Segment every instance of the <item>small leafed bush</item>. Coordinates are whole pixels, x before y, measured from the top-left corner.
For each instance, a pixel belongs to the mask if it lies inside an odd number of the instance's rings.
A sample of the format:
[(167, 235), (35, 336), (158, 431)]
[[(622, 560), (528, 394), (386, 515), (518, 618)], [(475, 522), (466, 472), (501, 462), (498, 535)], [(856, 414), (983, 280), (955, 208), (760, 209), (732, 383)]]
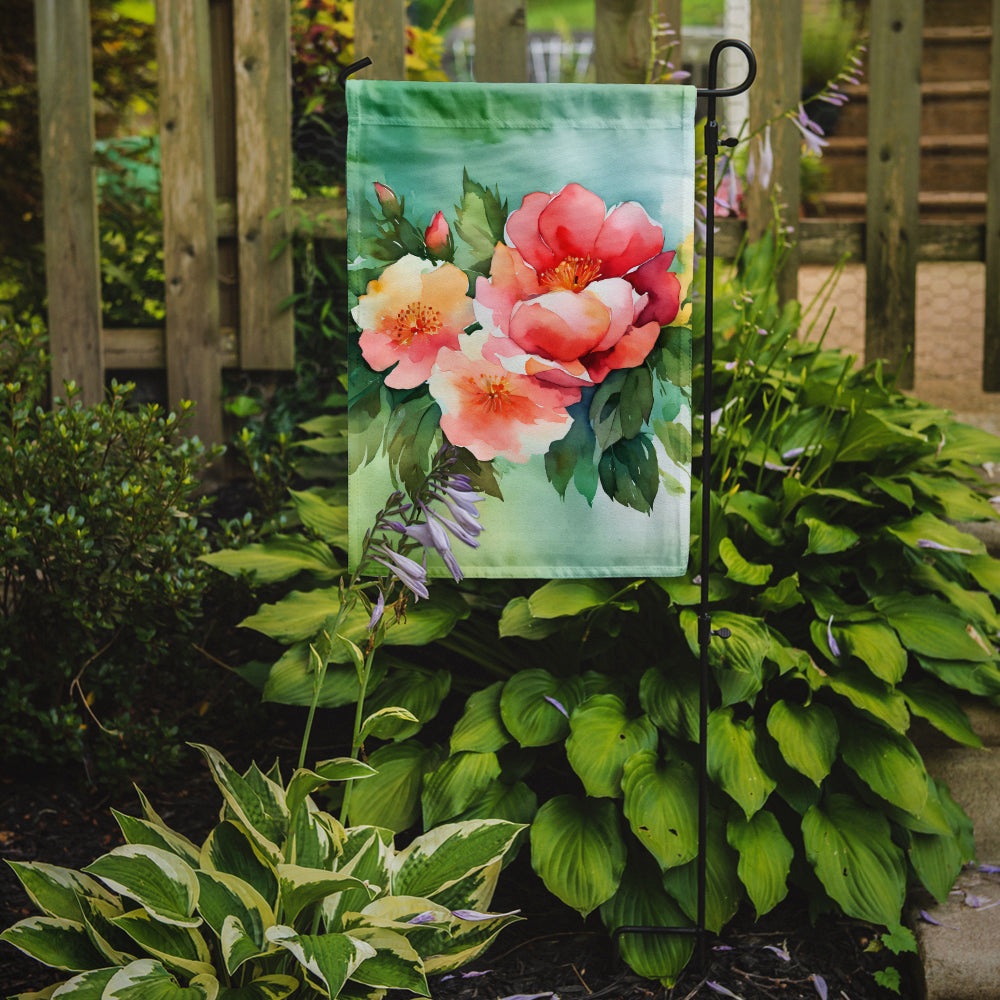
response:
[(317, 807), (310, 795), (331, 782), (369, 779), (374, 770), (353, 758), (339, 758), (296, 770), (285, 786), (276, 767), (264, 774), (255, 764), (240, 775), (217, 751), (201, 746), (225, 803), (220, 820), (200, 846), (166, 826), (142, 795), (143, 819), (114, 813), (127, 841), (79, 872), (42, 863), (12, 862), (11, 866), (42, 915), (24, 919), (2, 933), (1, 938), (52, 968), (75, 974), (59, 987), (58, 996), (115, 1000), (154, 997), (200, 1000), (279, 1000), (286, 997), (379, 998), (390, 988), (429, 997), (427, 974), (448, 972), (476, 958), (517, 914), (487, 912), (504, 857), (523, 828), (500, 820), (445, 825), (397, 850), (390, 831), (370, 826), (345, 827)]
[(82, 406), (77, 389), (68, 384), (65, 398), (44, 409), (46, 365), (40, 325), (0, 324), (0, 672), (0, 739), (5, 759), (58, 764), (83, 760), (92, 772), (120, 769), (143, 756), (176, 753), (176, 730), (156, 713), (156, 693), (191, 662), (187, 641), (197, 622), (207, 575), (197, 557), (207, 550), (205, 530), (198, 525), (197, 476), (208, 458), (205, 447), (185, 433), (187, 406), (177, 415), (152, 406), (131, 408), (129, 386), (113, 385), (104, 403)]

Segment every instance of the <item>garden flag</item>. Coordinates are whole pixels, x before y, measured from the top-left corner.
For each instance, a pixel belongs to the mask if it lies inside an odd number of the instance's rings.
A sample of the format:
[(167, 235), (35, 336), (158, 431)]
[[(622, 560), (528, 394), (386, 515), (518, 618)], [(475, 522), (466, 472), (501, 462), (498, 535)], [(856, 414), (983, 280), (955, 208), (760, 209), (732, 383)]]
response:
[[(469, 577), (679, 576), (687, 571), (690, 509), (691, 305), (694, 199), (694, 88), (681, 86), (410, 83), (350, 80), (347, 84), (350, 337), (349, 412), (349, 536), (352, 567), (358, 561), (365, 533), (393, 490), (418, 488), (442, 443), (457, 448), (457, 466), (481, 495), (479, 547), (461, 552), (461, 569)], [(448, 573), (441, 562), (428, 564), (429, 576)]]

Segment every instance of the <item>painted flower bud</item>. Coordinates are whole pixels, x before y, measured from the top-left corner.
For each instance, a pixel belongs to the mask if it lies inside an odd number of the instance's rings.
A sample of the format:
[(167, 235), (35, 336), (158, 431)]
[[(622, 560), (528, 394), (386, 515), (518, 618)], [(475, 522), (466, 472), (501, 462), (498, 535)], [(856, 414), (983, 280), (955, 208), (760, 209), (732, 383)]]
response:
[(424, 240), (427, 247), (435, 256), (445, 256), (449, 247), (451, 236), (448, 224), (442, 212), (438, 211), (425, 231)]
[(402, 214), (403, 208), (401, 203), (392, 189), (386, 185), (376, 181), (374, 185), (377, 197), (384, 216), (388, 219), (399, 218)]

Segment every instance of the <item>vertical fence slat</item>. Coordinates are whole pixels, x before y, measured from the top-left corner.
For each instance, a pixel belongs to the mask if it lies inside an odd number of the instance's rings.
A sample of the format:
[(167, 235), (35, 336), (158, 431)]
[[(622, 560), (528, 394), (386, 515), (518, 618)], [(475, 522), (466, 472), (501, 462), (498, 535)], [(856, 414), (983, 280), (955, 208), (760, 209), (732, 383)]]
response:
[(357, 76), (385, 80), (402, 80), (406, 78), (405, 59), (405, 29), (406, 25), (405, 0), (355, 0), (355, 54), (358, 59), (367, 56), (372, 59), (373, 65), (359, 72)]
[(103, 397), (103, 355), (101, 339), (101, 308), (93, 125), (91, 39), (88, 0), (35, 0), (42, 165), (44, 184), (44, 221), (52, 391), (61, 396), (64, 381), (74, 380), (81, 389), (80, 399), (86, 404), (98, 403)]
[(159, 84), (162, 187), (164, 226), (164, 265), (166, 280), (166, 344), (168, 395), (171, 405), (184, 398), (198, 402), (191, 430), (206, 442), (222, 441), (219, 341), (218, 257), (215, 206), (214, 151), (208, 4), (203, 0), (159, 0), (156, 25)]
[[(248, 369), (294, 369), (294, 341), (293, 312), (280, 306), (294, 290), (288, 209), (291, 200), (290, 75), (290, 9), (287, 0), (255, 0), (235, 3), (233, 21), (235, 82), (236, 86), (237, 214), (240, 289), (239, 346), (241, 367)], [(282, 243), (286, 246), (275, 256), (275, 249)]]
[(919, 216), (919, 180), (923, 3), (910, 0), (872, 0), (870, 17), (868, 153), (867, 160), (866, 264), (867, 270), (865, 360), (886, 359), (893, 369), (900, 368), (900, 388), (913, 387), (916, 310), (916, 271)]
[(650, 0), (595, 0), (594, 61), (597, 83), (644, 83), (647, 77), (650, 47)]
[[(798, 243), (799, 227), (801, 134), (790, 120), (779, 117), (799, 103), (801, 96), (801, 62), (802, 6), (799, 0), (761, 0), (751, 5), (751, 41), (761, 70), (749, 92), (750, 130), (754, 132), (773, 119), (778, 118), (771, 127), (774, 166), (767, 189), (755, 181), (747, 195), (748, 231), (751, 239), (761, 238), (774, 220), (774, 202), (779, 205), (780, 225), (793, 230), (791, 237), (794, 242), (777, 277), (778, 294), (782, 302), (797, 298), (800, 251)], [(739, 122), (730, 124), (730, 131), (735, 132)]]
[(983, 366), (983, 390), (991, 392), (1000, 391), (1000, 0), (994, 0), (992, 7), (991, 75), (990, 92), (986, 232), (985, 258), (986, 262), (986, 291)]
[(527, 78), (526, 33), (525, 0), (475, 0), (474, 6), (475, 26), (475, 77), (478, 82), (524, 82)]

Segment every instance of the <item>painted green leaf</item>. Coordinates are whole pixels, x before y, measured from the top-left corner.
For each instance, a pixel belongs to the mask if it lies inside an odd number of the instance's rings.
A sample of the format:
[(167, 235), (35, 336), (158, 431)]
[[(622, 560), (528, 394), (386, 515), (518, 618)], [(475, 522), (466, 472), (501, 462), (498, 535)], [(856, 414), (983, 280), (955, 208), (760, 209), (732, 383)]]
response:
[(436, 753), (415, 741), (405, 741), (379, 748), (369, 756), (369, 762), (378, 774), (352, 788), (350, 803), (350, 819), (352, 825), (369, 825), (401, 832), (414, 824), (420, 816), (420, 795), (425, 772), (437, 765)]
[(996, 653), (983, 636), (954, 609), (932, 596), (882, 595), (874, 599), (875, 607), (884, 614), (889, 623), (897, 632), (904, 646), (919, 654), (943, 660), (965, 660), (980, 662), (996, 659)]
[(622, 785), (624, 796), (623, 811), (635, 836), (664, 870), (686, 863), (696, 856), (698, 851), (697, 782), (690, 765), (678, 760), (661, 760), (652, 749), (635, 753), (625, 763)]
[(611, 897), (617, 890), (625, 868), (626, 848), (620, 832), (617, 806), (607, 799), (578, 798), (567, 794), (549, 799), (541, 806), (532, 825), (530, 834), (532, 866), (551, 893), (585, 916)]
[(599, 478), (595, 455), (597, 448), (596, 437), (587, 419), (574, 419), (567, 434), (561, 439), (552, 443), (544, 457), (546, 476), (563, 499), (571, 480), (577, 492), (591, 505), (596, 494)]
[(391, 413), (385, 435), (385, 449), (394, 488), (401, 488), (410, 496), (416, 495), (422, 486), (430, 470), (434, 454), (440, 445), (440, 426), (441, 410), (436, 401), (428, 394), (417, 394), (405, 400), (395, 407)]
[(199, 559), (232, 576), (248, 575), (256, 584), (267, 584), (289, 579), (300, 573), (308, 573), (320, 580), (332, 579), (345, 572), (327, 544), (297, 536), (272, 535), (265, 542), (249, 544), (238, 549), (221, 550), (203, 555)]
[[(616, 893), (600, 907), (600, 915), (607, 930), (612, 933), (619, 927), (649, 926), (656, 927), (686, 927), (692, 924), (671, 896), (662, 888), (655, 865), (640, 856), (630, 858)], [(691, 958), (694, 947), (693, 935), (674, 934), (624, 933), (619, 939), (620, 955), (638, 975), (659, 981), (668, 987), (672, 986)]]
[(834, 525), (815, 518), (808, 517), (803, 519), (808, 529), (808, 541), (805, 554), (828, 555), (842, 552), (852, 547), (858, 540), (860, 536), (851, 528), (845, 525)]
[(127, 844), (114, 849), (85, 868), (85, 872), (97, 876), (113, 891), (136, 901), (153, 917), (165, 923), (185, 927), (194, 927), (200, 924), (201, 918), (195, 914), (199, 893), (198, 880), (191, 866), (171, 852), (142, 844)]
[(767, 726), (768, 731), (778, 744), (783, 758), (792, 767), (809, 778), (818, 786), (829, 773), (835, 760), (839, 736), (836, 720), (832, 711), (826, 706), (817, 702), (803, 705), (779, 699), (773, 705), (768, 715)]
[(78, 897), (86, 895), (112, 902), (116, 899), (96, 879), (71, 869), (38, 862), (7, 861), (34, 905), (47, 916), (60, 917), (79, 922), (83, 917)]
[(899, 687), (907, 704), (912, 713), (925, 719), (950, 738), (963, 745), (976, 748), (983, 746), (982, 740), (974, 730), (968, 716), (951, 691), (931, 679), (907, 681)]
[(491, 190), (470, 179), (463, 170), (463, 193), (460, 203), (456, 207), (455, 230), (460, 242), (456, 245), (455, 264), (464, 270), (474, 270), (487, 275), (497, 242), (503, 242), (503, 232), (508, 212), (507, 201), (501, 202), (498, 189)]
[(639, 694), (640, 705), (657, 726), (676, 739), (694, 741), (698, 740), (699, 722), (699, 681), (696, 671), (682, 662), (674, 661), (668, 674), (661, 667), (651, 667), (643, 675), (640, 681)]
[(647, 434), (641, 433), (632, 438), (618, 440), (603, 452), (598, 467), (601, 487), (613, 501), (647, 514), (651, 510), (659, 488), (660, 476), (657, 455), (651, 439)]
[(456, 817), (471, 805), (500, 774), (500, 767), (495, 753), (467, 751), (451, 755), (434, 771), (426, 775), (421, 798), (424, 827), (429, 828)]
[(784, 899), (788, 892), (787, 880), (795, 850), (784, 834), (774, 814), (763, 809), (749, 819), (738, 816), (730, 820), (727, 829), (727, 841), (739, 854), (737, 873), (755, 909), (758, 919)]
[(707, 766), (710, 778), (741, 807), (748, 818), (760, 809), (777, 784), (765, 771), (758, 762), (756, 754), (756, 733), (753, 717), (741, 721), (734, 719), (732, 707), (714, 709), (709, 715), (708, 724)]
[(679, 466), (687, 466), (691, 463), (692, 449), (692, 437), (689, 427), (674, 420), (653, 420), (652, 425), (655, 435), (663, 446), (668, 457)]
[(180, 986), (174, 976), (157, 961), (148, 959), (140, 959), (117, 971), (107, 983), (101, 1000), (216, 1000), (220, 985), (213, 975), (201, 974), (192, 979), (187, 987)]
[(607, 603), (615, 593), (615, 586), (609, 580), (567, 579), (551, 580), (533, 592), (528, 599), (529, 609), (534, 617), (544, 619), (575, 615)]
[(343, 933), (331, 933), (319, 935), (298, 935), (291, 926), (277, 925), (268, 929), (267, 937), (270, 942), (289, 951), (303, 968), (327, 990), (330, 996), (338, 996), (346, 981), (365, 960), (375, 956), (375, 949), (365, 942)]
[(905, 867), (902, 852), (892, 841), (889, 824), (884, 816), (847, 795), (832, 794), (823, 802), (810, 808), (803, 819), (802, 830), (807, 858), (827, 892), (841, 907), (848, 916), (882, 925), (898, 924), (905, 895)]
[(463, 714), (455, 725), (451, 735), (450, 746), (452, 754), (461, 751), (494, 752), (509, 743), (511, 738), (503, 724), (500, 709), (500, 697), (503, 686), (503, 681), (498, 681), (470, 695), (467, 700)]
[(105, 966), (105, 960), (95, 949), (82, 923), (64, 918), (41, 916), (33, 916), (20, 921), (0, 933), (0, 940), (7, 942), (43, 964), (59, 969), (71, 971), (80, 971)]
[(506, 730), (523, 746), (544, 746), (563, 739), (569, 731), (569, 716), (583, 697), (583, 683), (578, 677), (559, 679), (545, 670), (535, 668), (518, 672), (505, 683), (500, 700), (501, 717)]
[(142, 908), (112, 918), (112, 923), (127, 935), (149, 954), (163, 962), (169, 969), (181, 971), (187, 975), (211, 975), (214, 970), (209, 949), (201, 933), (196, 929), (164, 923), (152, 917)]
[(621, 786), (623, 767), (627, 759), (637, 751), (655, 749), (658, 739), (657, 729), (653, 722), (645, 715), (635, 719), (628, 719), (623, 700), (613, 695), (593, 695), (575, 709), (570, 718), (570, 735), (566, 742), (566, 751), (568, 762), (582, 782), (587, 794), (596, 797), (618, 798), (622, 795)]
[(767, 583), (774, 568), (771, 564), (756, 564), (748, 562), (739, 552), (736, 546), (729, 537), (723, 537), (719, 543), (719, 555), (727, 568), (729, 578), (738, 583), (754, 586), (762, 586)]
[(927, 799), (927, 774), (920, 756), (910, 740), (906, 736), (853, 717), (850, 726), (849, 737), (841, 740), (840, 753), (847, 765), (877, 794), (906, 812), (920, 814)]

